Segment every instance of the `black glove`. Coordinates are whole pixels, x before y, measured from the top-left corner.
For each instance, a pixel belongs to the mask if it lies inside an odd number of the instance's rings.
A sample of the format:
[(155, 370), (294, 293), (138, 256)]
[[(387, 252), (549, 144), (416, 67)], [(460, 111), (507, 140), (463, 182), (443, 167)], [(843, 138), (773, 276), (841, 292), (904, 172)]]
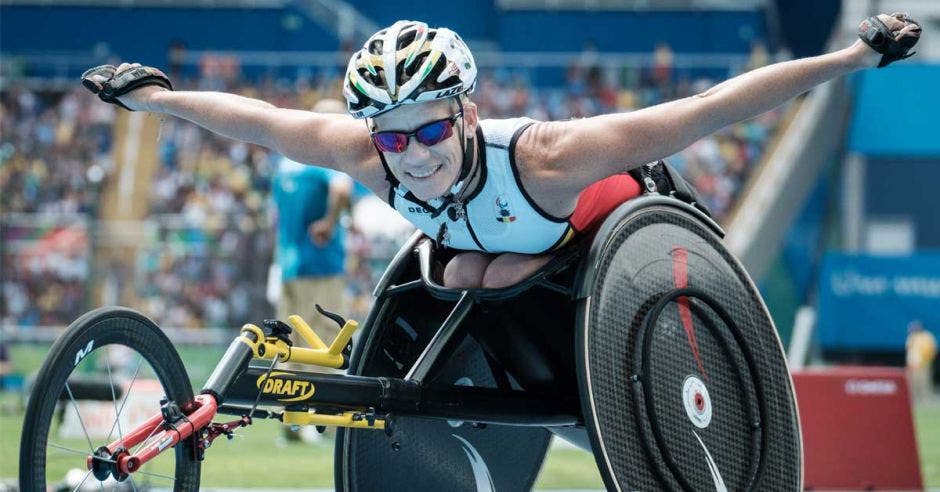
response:
[[(921, 32), (921, 25), (903, 13), (895, 13), (890, 15), (903, 22), (904, 26), (900, 29), (892, 30), (876, 16), (869, 17), (860, 24), (858, 31), (858, 38), (883, 56), (877, 68), (881, 68), (893, 62), (910, 57), (917, 52), (907, 53), (918, 42)], [(898, 40), (897, 36), (901, 31), (905, 31)]]
[[(173, 90), (172, 84), (163, 72), (156, 68), (143, 66), (128, 68), (121, 72), (116, 72), (116, 68), (111, 65), (102, 65), (88, 70), (82, 74), (81, 80), (83, 85), (98, 96), (102, 101), (118, 105), (128, 110), (132, 110), (118, 100), (118, 98), (140, 87), (151, 85), (157, 85), (169, 90)], [(106, 80), (102, 83), (96, 80), (94, 76), (100, 76)]]

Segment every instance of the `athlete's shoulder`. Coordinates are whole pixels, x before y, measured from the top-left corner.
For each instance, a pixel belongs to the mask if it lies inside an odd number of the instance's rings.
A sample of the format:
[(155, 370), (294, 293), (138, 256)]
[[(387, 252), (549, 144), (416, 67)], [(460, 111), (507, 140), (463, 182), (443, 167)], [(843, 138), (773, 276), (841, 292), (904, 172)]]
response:
[(484, 136), (485, 142), (488, 146), (499, 146), (508, 147), (519, 134), (536, 121), (530, 118), (524, 117), (519, 118), (497, 119), (490, 119), (480, 120), (479, 124)]

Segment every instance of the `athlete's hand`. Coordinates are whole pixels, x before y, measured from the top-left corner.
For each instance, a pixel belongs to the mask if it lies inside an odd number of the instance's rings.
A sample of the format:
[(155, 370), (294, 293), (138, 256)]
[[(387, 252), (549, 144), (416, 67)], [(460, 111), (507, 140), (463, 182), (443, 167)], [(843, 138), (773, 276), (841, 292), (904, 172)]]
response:
[(81, 79), (83, 85), (106, 102), (119, 105), (129, 110), (142, 110), (153, 111), (152, 99), (154, 95), (160, 92), (172, 89), (172, 85), (167, 77), (159, 69), (143, 66), (138, 63), (124, 63), (116, 67), (109, 65), (103, 65), (90, 69), (83, 74)]
[[(152, 84), (133, 89), (117, 98), (123, 104), (132, 110), (139, 110), (152, 111), (151, 101), (154, 94), (170, 90), (160, 85)], [(127, 70), (143, 66), (139, 63), (123, 63), (115, 70), (115, 75), (118, 76)]]
[(914, 52), (908, 53), (919, 40), (922, 31), (920, 24), (909, 17), (905, 14), (896, 12), (890, 15), (881, 14), (861, 22), (858, 30), (860, 39), (853, 44), (850, 49), (857, 64), (861, 67), (882, 67), (892, 62), (911, 56)]

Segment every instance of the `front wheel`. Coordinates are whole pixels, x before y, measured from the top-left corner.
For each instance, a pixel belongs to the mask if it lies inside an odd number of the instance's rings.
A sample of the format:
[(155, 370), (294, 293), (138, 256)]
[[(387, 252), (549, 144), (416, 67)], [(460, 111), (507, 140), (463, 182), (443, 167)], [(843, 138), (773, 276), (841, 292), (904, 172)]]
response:
[[(182, 362), (169, 339), (153, 322), (141, 314), (126, 308), (106, 307), (87, 313), (74, 322), (52, 347), (33, 385), (25, 415), (20, 451), (20, 490), (139, 490), (171, 487), (176, 491), (195, 491), (199, 489), (200, 467), (191, 440), (182, 441), (173, 451), (162, 454), (119, 483), (112, 476), (100, 482), (86, 465), (86, 458), (99, 448), (124, 437), (131, 430), (159, 412), (159, 400), (164, 397), (182, 406), (193, 402), (193, 391)], [(129, 450), (133, 453), (142, 448), (150, 438)]]

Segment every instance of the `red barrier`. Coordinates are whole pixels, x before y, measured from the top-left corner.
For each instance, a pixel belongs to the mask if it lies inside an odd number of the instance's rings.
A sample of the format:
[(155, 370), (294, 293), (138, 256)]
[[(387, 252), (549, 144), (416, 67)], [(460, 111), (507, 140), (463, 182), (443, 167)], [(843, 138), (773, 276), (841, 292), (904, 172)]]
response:
[(805, 458), (805, 489), (810, 490), (816, 489), (893, 490), (923, 490), (922, 479), (914, 431), (907, 381), (903, 369), (875, 367), (837, 367), (794, 371), (793, 375), (802, 427)]

